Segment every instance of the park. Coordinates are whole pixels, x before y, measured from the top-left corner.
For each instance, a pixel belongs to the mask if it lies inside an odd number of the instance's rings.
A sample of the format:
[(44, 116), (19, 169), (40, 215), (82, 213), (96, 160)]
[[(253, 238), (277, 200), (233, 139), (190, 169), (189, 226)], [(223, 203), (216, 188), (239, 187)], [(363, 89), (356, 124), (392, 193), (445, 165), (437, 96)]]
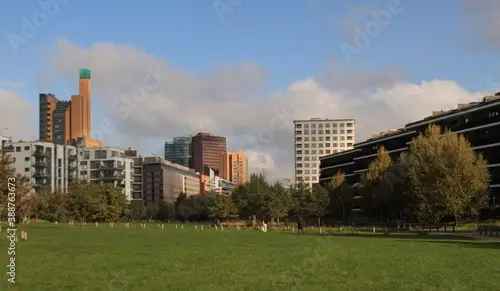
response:
[[(56, 223), (41, 222), (18, 225), (18, 231), (26, 231), (29, 235), (27, 240), (19, 240), (17, 244), (17, 283), (8, 290), (404, 290), (500, 290), (500, 244), (498, 240), (484, 239), (458, 234), (381, 233), (361, 232), (325, 228), (321, 236), (316, 228), (306, 229), (305, 233), (298, 234), (290, 229), (271, 230), (265, 233), (251, 228), (226, 227), (222, 230), (206, 225), (162, 223)], [(7, 249), (4, 225), (0, 242), (0, 248)], [(7, 290), (6, 274), (2, 271), (1, 290)], [(7, 263), (7, 252), (0, 252), (0, 260)]]

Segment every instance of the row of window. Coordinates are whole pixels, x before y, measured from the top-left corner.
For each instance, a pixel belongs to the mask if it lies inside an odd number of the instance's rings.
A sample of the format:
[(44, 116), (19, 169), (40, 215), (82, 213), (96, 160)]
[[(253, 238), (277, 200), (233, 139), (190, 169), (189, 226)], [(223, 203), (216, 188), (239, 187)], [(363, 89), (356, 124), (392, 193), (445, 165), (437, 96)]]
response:
[(319, 172), (318, 171), (317, 169), (309, 170), (298, 170), (300, 169), (296, 170), (296, 174), (299, 175), (307, 175), (311, 174), (315, 175)]
[(347, 123), (310, 123), (312, 124), (307, 123), (301, 124), (302, 123), (298, 123), (294, 126), (297, 128), (327, 128), (334, 127), (334, 128), (338, 126), (339, 127), (352, 127), (353, 125), (353, 123), (349, 123), (351, 122)]
[(354, 130), (350, 129), (344, 130), (345, 129), (340, 130), (336, 131), (338, 130), (310, 130), (306, 129), (304, 130), (297, 130), (295, 131), (296, 135), (300, 135), (302, 134), (306, 135), (313, 134), (311, 135), (320, 134), (343, 134), (347, 133), (348, 134), (352, 134)]
[[(310, 143), (306, 143), (304, 144), (296, 144), (296, 148), (321, 148), (325, 147), (327, 148), (334, 147), (338, 147), (338, 144), (336, 143), (330, 144), (332, 143), (321, 143), (315, 144), (317, 143), (308, 144)], [(354, 145), (351, 143), (347, 143), (347, 145), (348, 147)]]
[(307, 163), (301, 164), (303, 163), (297, 163), (296, 166), (298, 168), (314, 168), (318, 169), (319, 168), (319, 164), (317, 163)]
[(349, 140), (353, 140), (354, 137), (352, 136), (321, 136), (315, 137), (317, 136), (312, 136), (311, 138), (307, 137), (300, 137), (300, 136), (295, 138), (297, 142), (302, 142), (302, 141), (306, 142), (313, 141), (311, 142), (320, 141), (329, 141), (331, 140), (336, 141), (340, 139), (341, 140), (345, 140), (345, 139)]
[[(312, 151), (306, 150), (296, 150), (296, 155), (301, 155), (306, 154), (304, 155), (313, 154), (328, 154), (338, 152), (335, 150), (328, 149), (324, 150), (320, 149), (321, 150), (310, 150)], [(345, 148), (346, 144), (341, 143), (338, 147), (343, 148)], [(348, 142), (347, 147), (351, 147), (353, 143), (349, 143)], [(333, 144), (334, 147), (337, 147), (337, 144)]]

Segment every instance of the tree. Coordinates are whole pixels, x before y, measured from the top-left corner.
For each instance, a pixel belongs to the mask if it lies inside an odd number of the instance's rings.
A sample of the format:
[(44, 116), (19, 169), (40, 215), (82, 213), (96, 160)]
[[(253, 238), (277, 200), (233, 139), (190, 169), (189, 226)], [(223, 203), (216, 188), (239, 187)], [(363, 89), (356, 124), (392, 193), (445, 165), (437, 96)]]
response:
[(312, 217), (316, 218), (319, 226), (321, 226), (321, 219), (326, 213), (327, 208), (329, 203), (328, 191), (320, 185), (318, 184), (313, 185), (312, 189), (306, 185), (301, 183), (295, 188), (293, 195), (294, 203), (293, 211), (300, 221), (305, 218)]
[(210, 196), (208, 209), (211, 217), (217, 220), (222, 220), (226, 219), (230, 217), (236, 213), (236, 208), (232, 200), (229, 196), (218, 194), (212, 194)]
[(277, 181), (271, 188), (268, 193), (268, 197), (266, 207), (268, 216), (273, 219), (277, 219), (278, 223), (280, 219), (286, 217), (292, 206), (292, 203), (290, 193)]
[(463, 136), (447, 131), (443, 134), (438, 126), (430, 126), (425, 133), (418, 136), (411, 145), (408, 156), (408, 176), (411, 195), (415, 202), (414, 209), (418, 220), (427, 223), (439, 223), (447, 216), (453, 217), (455, 221), (466, 215), (476, 215), (481, 208), (486, 206), (489, 177), (486, 161), (474, 152), (470, 144)]
[(352, 188), (349, 184), (345, 182), (345, 175), (340, 171), (338, 171), (325, 186), (325, 187), (329, 194), (329, 198), (328, 213), (333, 217), (342, 221), (347, 222), (349, 216), (352, 208), (352, 202), (353, 192)]
[(390, 198), (389, 187), (386, 175), (393, 164), (392, 160), (390, 156), (382, 145), (378, 150), (376, 159), (369, 164), (368, 170), (364, 178), (363, 184), (365, 193), (364, 197), (366, 201), (370, 214), (380, 219), (387, 216), (387, 208), (390, 207), (386, 204)]
[(9, 178), (15, 178), (15, 183), (16, 187), (15, 192), (16, 220), (19, 221), (25, 217), (30, 217), (33, 213), (34, 209), (36, 206), (35, 194), (29, 182), (26, 178), (19, 175), (15, 176), (15, 170), (12, 164), (14, 160), (0, 150), (0, 218), (7, 218), (7, 203), (9, 190), (8, 189)]
[(238, 210), (240, 217), (244, 218), (248, 218), (254, 215), (261, 219), (268, 218), (268, 214), (267, 204), (269, 201), (271, 188), (262, 174), (252, 174), (248, 183), (240, 186), (235, 189), (232, 194), (232, 199)]

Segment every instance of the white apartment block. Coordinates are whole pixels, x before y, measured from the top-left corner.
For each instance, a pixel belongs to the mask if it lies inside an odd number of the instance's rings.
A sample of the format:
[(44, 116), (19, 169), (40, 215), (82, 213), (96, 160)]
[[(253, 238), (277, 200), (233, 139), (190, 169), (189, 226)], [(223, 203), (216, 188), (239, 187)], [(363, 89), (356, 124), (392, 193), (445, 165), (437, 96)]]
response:
[(352, 149), (355, 141), (356, 123), (354, 119), (328, 119), (312, 118), (308, 120), (296, 120), (294, 121), (295, 175), (295, 183), (303, 183), (311, 186), (319, 181), (319, 157), (350, 149)]
[(125, 156), (125, 150), (106, 147), (101, 147), (99, 148), (78, 148), (78, 180), (93, 183), (108, 183), (112, 184), (116, 187), (121, 188), (123, 193), (128, 201), (132, 200), (133, 161), (133, 159)]
[(35, 191), (44, 190), (54, 192), (58, 191), (64, 193), (68, 191), (68, 185), (77, 179), (77, 164), (76, 147), (68, 145), (61, 145), (45, 142), (28, 142), (21, 141), (17, 142), (6, 142), (4, 146), (5, 154), (13, 160), (13, 165), (15, 170), (15, 174), (25, 177), (31, 184)]

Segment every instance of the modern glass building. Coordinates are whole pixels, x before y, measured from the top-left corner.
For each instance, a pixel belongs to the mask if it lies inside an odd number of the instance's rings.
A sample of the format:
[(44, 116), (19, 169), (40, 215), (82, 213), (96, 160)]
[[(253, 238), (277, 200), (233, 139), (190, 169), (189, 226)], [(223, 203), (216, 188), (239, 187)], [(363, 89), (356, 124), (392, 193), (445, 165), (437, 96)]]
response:
[[(499, 211), (500, 207), (500, 92), (493, 96), (484, 97), (482, 101), (465, 104), (460, 104), (455, 110), (434, 112), (431, 116), (408, 124), (403, 128), (386, 132), (354, 145), (353, 149), (346, 151), (325, 156), (320, 158), (320, 183), (325, 184), (339, 171), (344, 173), (347, 182), (353, 185), (360, 182), (362, 176), (367, 170), (370, 163), (376, 159), (379, 147), (383, 146), (389, 153), (393, 160), (398, 159), (401, 153), (407, 151), (412, 139), (423, 133), (429, 125), (434, 124), (463, 135), (468, 139), (476, 152), (481, 153), (487, 161), (491, 178), (490, 183), (490, 208)], [(363, 210), (358, 206), (354, 205), (356, 210)], [(359, 195), (354, 198), (361, 198)]]
[(164, 151), (164, 159), (175, 163), (181, 165), (188, 167), (191, 167), (191, 137), (176, 137), (170, 142), (165, 142)]

